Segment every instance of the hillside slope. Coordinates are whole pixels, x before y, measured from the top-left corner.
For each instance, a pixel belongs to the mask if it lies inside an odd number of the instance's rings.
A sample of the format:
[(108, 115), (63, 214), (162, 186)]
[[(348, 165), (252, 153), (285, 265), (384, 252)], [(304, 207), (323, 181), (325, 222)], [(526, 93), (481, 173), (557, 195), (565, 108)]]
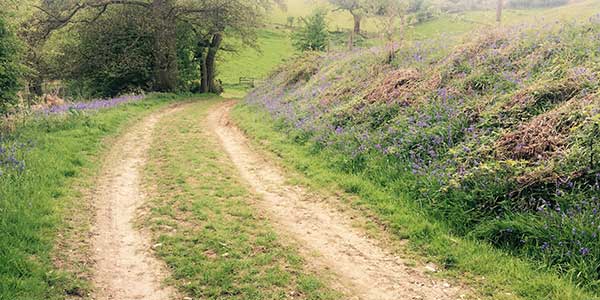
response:
[(312, 145), (315, 151), (331, 154), (331, 165), (346, 172), (360, 175), (384, 188), (407, 191), (432, 219), (441, 220), (455, 233), (489, 242), (516, 255), (533, 259), (593, 291), (600, 291), (599, 195), (600, 189), (600, 101), (598, 81), (600, 66), (600, 18), (596, 16), (581, 24), (534, 26), (523, 26), (485, 34), (448, 52), (444, 43), (429, 44), (419, 43), (403, 47), (392, 65), (384, 64), (385, 51), (377, 48), (349, 53), (313, 54), (300, 58), (281, 68), (245, 99), (247, 104), (260, 107), (282, 122), (282, 128), (298, 143)]
[[(223, 52), (220, 58), (219, 77), (225, 85), (227, 96), (240, 97), (246, 87), (238, 85), (240, 77), (253, 77), (261, 80), (286, 59), (296, 54), (290, 38), (290, 29), (285, 26), (288, 17), (293, 17), (297, 27), (301, 18), (310, 15), (314, 9), (325, 6), (329, 10), (328, 21), (331, 31), (350, 30), (353, 25), (352, 16), (346, 12), (336, 11), (324, 0), (315, 1), (295, 0), (287, 0), (287, 10), (275, 9), (269, 14), (271, 25), (259, 32), (257, 41), (258, 49), (247, 47), (241, 47), (239, 40), (227, 41), (238, 49), (235, 53)], [(427, 41), (433, 39), (443, 39), (446, 45), (456, 45), (462, 37), (477, 28), (491, 30), (496, 27), (494, 10), (487, 11), (469, 11), (451, 14), (442, 14), (431, 20), (405, 28), (404, 34), (407, 41)], [(536, 9), (506, 9), (503, 14), (503, 23), (509, 25), (525, 22), (537, 23), (557, 20), (586, 19), (595, 12), (600, 10), (600, 2), (593, 0), (583, 0), (574, 2), (566, 6)], [(369, 19), (363, 25), (363, 29), (374, 37), (364, 41), (364, 45), (377, 45), (382, 43), (378, 33), (381, 29), (375, 20)], [(345, 48), (347, 44), (345, 34), (337, 33), (331, 45), (335, 48)]]

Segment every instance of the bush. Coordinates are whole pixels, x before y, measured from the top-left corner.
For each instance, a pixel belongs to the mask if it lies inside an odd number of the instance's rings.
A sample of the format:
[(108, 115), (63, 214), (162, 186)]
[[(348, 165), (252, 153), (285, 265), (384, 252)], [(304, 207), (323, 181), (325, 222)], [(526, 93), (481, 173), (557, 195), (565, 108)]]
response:
[(19, 42), (2, 16), (0, 14), (0, 113), (5, 113), (17, 103), (17, 93), (21, 86), (21, 78), (23, 74), (23, 70), (20, 61), (20, 49)]
[(65, 65), (70, 68), (68, 76), (70, 80), (75, 82), (87, 95), (98, 97), (108, 97), (139, 90), (148, 90), (153, 80), (153, 65), (155, 60), (152, 52), (153, 46), (153, 41), (150, 27), (146, 25), (146, 21), (141, 13), (130, 8), (122, 8), (105, 14), (93, 24), (81, 27), (78, 32), (78, 42), (75, 46), (67, 45), (65, 51)]
[(326, 12), (319, 10), (314, 13), (306, 20), (304, 20), (304, 26), (294, 33), (292, 37), (294, 46), (301, 51), (323, 51), (327, 49), (329, 37), (326, 20)]

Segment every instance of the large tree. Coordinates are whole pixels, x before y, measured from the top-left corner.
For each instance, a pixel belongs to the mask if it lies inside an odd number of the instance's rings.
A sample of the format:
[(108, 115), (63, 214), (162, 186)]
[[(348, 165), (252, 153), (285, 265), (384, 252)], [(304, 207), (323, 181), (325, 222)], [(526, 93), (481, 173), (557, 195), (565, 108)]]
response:
[[(267, 12), (271, 4), (271, 0), (204, 0), (203, 5), (205, 11), (204, 18), (200, 19), (196, 18), (192, 15), (181, 18), (182, 21), (193, 26), (197, 36), (197, 47), (195, 55), (201, 66), (201, 92), (219, 92), (221, 88), (215, 80), (216, 74), (216, 64), (219, 51), (224, 49), (224, 38), (226, 35), (241, 40), (243, 45), (252, 46), (256, 46), (256, 40), (257, 38), (256, 29), (262, 26)], [(282, 5), (280, 1), (275, 1), (276, 4)], [(224, 50), (232, 51), (231, 47)]]
[(204, 53), (198, 58), (202, 60), (202, 71), (203, 92), (213, 92), (217, 90), (215, 82), (216, 59), (218, 51), (222, 46), (224, 35), (230, 32), (246, 41), (251, 41), (266, 9), (270, 6), (271, 0), (117, 0), (67, 0), (59, 1), (43, 0), (41, 4), (35, 7), (40, 11), (31, 23), (36, 29), (31, 31), (34, 40), (42, 40), (48, 37), (52, 32), (71, 24), (86, 23), (94, 23), (113, 6), (131, 6), (143, 11), (153, 19), (149, 24), (153, 37), (153, 44), (152, 48), (154, 59), (154, 89), (158, 91), (172, 91), (176, 89), (178, 81), (177, 46), (177, 23), (182, 22), (187, 22), (195, 26), (199, 39), (198, 44)]

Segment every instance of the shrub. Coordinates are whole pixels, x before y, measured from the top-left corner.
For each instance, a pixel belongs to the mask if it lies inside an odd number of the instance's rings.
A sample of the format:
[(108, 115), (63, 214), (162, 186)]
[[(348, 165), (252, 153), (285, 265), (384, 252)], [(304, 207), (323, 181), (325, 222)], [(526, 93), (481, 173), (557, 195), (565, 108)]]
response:
[(324, 51), (328, 48), (329, 36), (326, 19), (326, 12), (322, 10), (318, 10), (311, 15), (308, 19), (303, 19), (305, 25), (302, 27), (292, 35), (293, 44), (299, 51)]
[(93, 96), (98, 97), (109, 97), (134, 91), (143, 90), (148, 90), (152, 83), (154, 58), (152, 51), (153, 47), (153, 41), (149, 26), (145, 26), (144, 16), (138, 11), (128, 8), (120, 8), (120, 11), (110, 11), (90, 25), (81, 27), (78, 32), (79, 37), (78, 42), (74, 47), (70, 45), (66, 45), (64, 61), (66, 66), (70, 67), (68, 79), (83, 85), (82, 89)]

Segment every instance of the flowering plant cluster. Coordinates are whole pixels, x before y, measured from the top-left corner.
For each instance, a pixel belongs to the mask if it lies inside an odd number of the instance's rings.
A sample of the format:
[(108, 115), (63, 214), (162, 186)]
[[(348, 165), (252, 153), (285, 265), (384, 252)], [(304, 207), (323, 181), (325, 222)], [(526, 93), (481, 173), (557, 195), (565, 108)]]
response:
[(4, 175), (9, 172), (15, 172), (19, 173), (25, 171), (25, 161), (24, 156), (27, 151), (32, 148), (32, 142), (23, 143), (11, 141), (4, 138), (0, 136), (0, 177)]
[[(262, 108), (286, 125), (281, 127), (298, 143), (312, 143), (316, 150), (328, 153), (337, 168), (360, 175), (386, 186), (411, 191), (415, 200), (422, 203), (432, 215), (442, 217), (458, 232), (478, 237), (520, 254), (543, 259), (548, 265), (559, 266), (566, 272), (579, 271), (581, 281), (591, 286), (600, 281), (600, 274), (593, 269), (600, 264), (600, 253), (595, 252), (600, 244), (591, 241), (592, 233), (598, 234), (598, 228), (589, 221), (582, 222), (578, 215), (592, 215), (597, 203), (596, 174), (600, 173), (600, 147), (595, 129), (600, 123), (600, 87), (598, 83), (600, 50), (600, 24), (593, 18), (584, 23), (538, 26), (526, 25), (485, 34), (451, 50), (439, 41), (410, 43), (400, 48), (397, 61), (389, 65), (385, 61), (385, 50), (377, 48), (310, 56), (298, 59), (276, 72), (260, 87), (251, 92), (246, 99), (247, 104)], [(557, 239), (571, 233), (575, 225), (578, 233), (585, 232), (590, 239)], [(541, 214), (538, 209), (542, 204), (544, 198), (545, 208), (552, 207), (552, 213)], [(566, 213), (555, 215), (559, 203)]]
[[(33, 141), (22, 142), (20, 137), (16, 136), (4, 136), (0, 135), (0, 177), (10, 174), (19, 174), (27, 169), (26, 155), (34, 146)], [(58, 106), (54, 106), (41, 111), (41, 114), (37, 115), (38, 119), (43, 116), (47, 116), (86, 111), (92, 111), (115, 107), (123, 104), (135, 102), (145, 98), (142, 94), (137, 96), (125, 96), (109, 99), (96, 100), (84, 102), (71, 103)]]
[(89, 101), (85, 101), (74, 103), (68, 103), (63, 105), (55, 106), (48, 108), (43, 111), (46, 114), (57, 114), (64, 113), (72, 111), (83, 111), (96, 110), (110, 108), (127, 103), (138, 101), (144, 99), (145, 95), (128, 95), (115, 98), (107, 99), (100, 99)]

